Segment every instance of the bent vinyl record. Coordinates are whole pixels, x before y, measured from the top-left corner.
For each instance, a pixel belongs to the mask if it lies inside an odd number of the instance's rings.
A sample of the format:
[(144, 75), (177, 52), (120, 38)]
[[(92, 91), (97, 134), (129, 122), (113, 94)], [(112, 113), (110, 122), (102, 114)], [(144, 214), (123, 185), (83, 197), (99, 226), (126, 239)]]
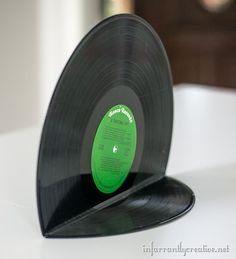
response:
[(193, 192), (185, 185), (178, 181), (165, 176), (171, 142), (173, 118), (173, 101), (171, 73), (166, 53), (160, 39), (152, 27), (145, 21), (139, 17), (127, 14), (121, 14), (109, 18), (101, 22), (90, 31), (76, 48), (64, 69), (57, 84), (48, 109), (42, 133), (38, 160), (37, 179), (37, 198), (40, 223), (43, 235), (47, 237), (69, 237), (100, 236), (127, 233), (159, 225), (184, 214), (191, 208), (194, 202)]

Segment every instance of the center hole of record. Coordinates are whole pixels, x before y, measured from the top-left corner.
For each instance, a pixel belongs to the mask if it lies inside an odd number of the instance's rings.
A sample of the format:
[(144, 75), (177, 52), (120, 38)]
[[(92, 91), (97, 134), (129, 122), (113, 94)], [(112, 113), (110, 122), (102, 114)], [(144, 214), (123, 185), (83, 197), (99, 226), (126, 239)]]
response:
[(113, 149), (113, 153), (117, 153), (118, 151), (118, 146), (116, 145), (114, 145), (112, 151)]
[(111, 107), (103, 117), (98, 126), (93, 142), (91, 158), (91, 169), (94, 182), (98, 190), (104, 193), (110, 193), (114, 192), (125, 182), (133, 163), (135, 157), (137, 138), (137, 130), (134, 116), (131, 110), (128, 106), (121, 104)]

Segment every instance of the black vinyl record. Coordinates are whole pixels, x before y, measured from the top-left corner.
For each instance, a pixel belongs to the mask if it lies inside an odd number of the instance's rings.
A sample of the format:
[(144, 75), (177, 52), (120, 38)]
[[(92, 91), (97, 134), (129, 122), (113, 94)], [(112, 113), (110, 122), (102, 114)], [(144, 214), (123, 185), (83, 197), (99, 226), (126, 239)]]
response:
[(37, 183), (37, 196), (39, 216), (42, 232), (45, 237), (69, 237), (100, 236), (118, 234), (130, 232), (161, 224), (182, 215), (191, 208), (194, 202), (193, 192), (185, 185), (175, 180), (165, 176), (171, 142), (173, 118), (173, 102), (171, 74), (167, 57), (162, 44), (157, 34), (147, 22), (137, 16), (125, 14), (121, 14), (109, 18), (101, 22), (88, 33), (77, 47), (68, 62), (58, 82), (49, 106), (42, 133), (38, 162)]

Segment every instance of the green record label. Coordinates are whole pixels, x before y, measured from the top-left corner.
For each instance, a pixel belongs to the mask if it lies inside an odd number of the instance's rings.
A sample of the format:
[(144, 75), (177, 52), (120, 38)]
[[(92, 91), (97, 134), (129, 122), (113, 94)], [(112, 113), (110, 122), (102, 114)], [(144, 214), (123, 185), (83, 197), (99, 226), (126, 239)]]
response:
[(104, 193), (111, 193), (117, 190), (124, 182), (132, 166), (135, 155), (137, 138), (137, 132), (135, 119), (131, 110), (125, 105), (120, 104), (112, 107), (105, 115), (102, 119), (97, 129), (93, 143), (91, 159), (91, 167), (93, 180), (97, 188)]

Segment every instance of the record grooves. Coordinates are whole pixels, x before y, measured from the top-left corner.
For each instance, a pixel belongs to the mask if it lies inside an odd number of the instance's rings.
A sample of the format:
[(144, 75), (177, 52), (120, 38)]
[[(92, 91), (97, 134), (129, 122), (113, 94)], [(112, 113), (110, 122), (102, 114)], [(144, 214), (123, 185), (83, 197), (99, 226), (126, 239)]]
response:
[[(179, 182), (171, 178), (164, 177), (159, 181), (153, 183), (146, 187), (141, 191), (137, 191), (130, 195), (127, 199), (123, 199), (120, 196), (120, 201), (117, 201), (108, 206), (103, 209), (94, 209), (81, 217), (76, 217), (67, 222), (52, 229), (45, 235), (48, 237), (76, 237), (79, 235), (73, 233), (80, 233), (82, 237), (113, 235), (135, 232), (141, 229), (148, 229), (154, 226), (164, 224), (181, 216), (192, 208), (195, 200), (191, 190), (186, 186), (180, 190), (179, 186)], [(167, 217), (166, 211), (172, 210), (172, 216)], [(183, 205), (186, 206), (185, 211), (183, 213)], [(141, 213), (142, 217), (136, 213)], [(106, 228), (106, 232), (102, 231)]]
[(171, 74), (167, 57), (159, 37), (149, 24), (142, 19), (133, 15), (124, 14), (111, 17), (103, 21), (88, 33), (75, 50), (68, 62), (58, 82), (49, 106), (42, 133), (38, 162), (37, 181), (37, 195), (39, 216), (42, 233), (47, 237), (75, 237), (111, 235), (131, 232), (157, 225), (167, 222), (185, 213), (193, 206), (194, 200), (193, 192), (185, 185), (175, 180), (165, 176), (171, 142), (173, 118), (173, 102)]

